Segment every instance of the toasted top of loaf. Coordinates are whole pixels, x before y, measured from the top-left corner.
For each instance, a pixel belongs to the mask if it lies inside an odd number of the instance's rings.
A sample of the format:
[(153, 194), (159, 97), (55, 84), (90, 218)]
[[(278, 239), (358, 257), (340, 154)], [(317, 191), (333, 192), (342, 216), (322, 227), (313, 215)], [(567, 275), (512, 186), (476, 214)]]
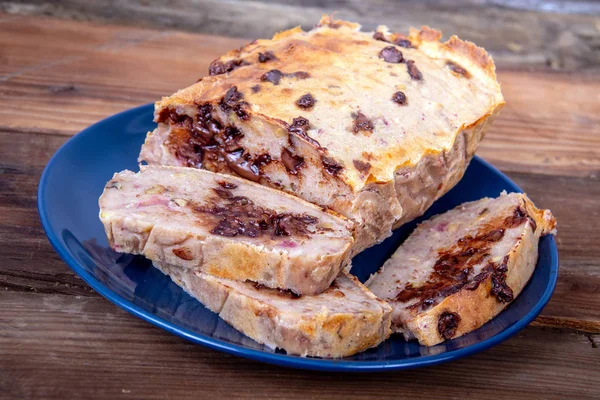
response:
[[(389, 302), (394, 308), (394, 323), (398, 330), (410, 329), (412, 320), (419, 314), (428, 312), (439, 304), (451, 309), (443, 300), (463, 290), (472, 292), (477, 290), (491, 279), (488, 291), (480, 299), (457, 301), (456, 307), (462, 315), (456, 319), (478, 318), (478, 322), (464, 321), (463, 327), (469, 326), (473, 329), (495, 315), (507, 303), (511, 302), (529, 279), (537, 258), (537, 241), (540, 236), (555, 232), (556, 222), (550, 211), (537, 209), (525, 194), (511, 193), (494, 199), (486, 198), (465, 204), (420, 224), (411, 235), (377, 273), (370, 278), (367, 285), (377, 296)], [(502, 307), (481, 308), (480, 313), (489, 313), (489, 315), (471, 315), (469, 310), (476, 309), (478, 304), (491, 299)], [(532, 259), (525, 259), (530, 252)], [(532, 267), (527, 271), (520, 271), (528, 267)], [(420, 327), (424, 332), (426, 327)]]
[(324, 166), (357, 192), (368, 182), (389, 182), (397, 168), (414, 166), (425, 155), (443, 152), (451, 148), (458, 133), (494, 113), (504, 103), (491, 58), (483, 49), (454, 37), (440, 43), (441, 33), (427, 27), (417, 30), (411, 29), (408, 37), (391, 33), (383, 26), (375, 32), (361, 32), (358, 24), (323, 17), (319, 25), (307, 33), (297, 28), (276, 34), (271, 40), (257, 40), (216, 60), (211, 64), (210, 75), (201, 79), (198, 83), (156, 103), (156, 119), (160, 122), (170, 109), (195, 116), (199, 104), (222, 104), (237, 125), (259, 132), (266, 123), (278, 127), (277, 135), (294, 135), (316, 147), (324, 154)]

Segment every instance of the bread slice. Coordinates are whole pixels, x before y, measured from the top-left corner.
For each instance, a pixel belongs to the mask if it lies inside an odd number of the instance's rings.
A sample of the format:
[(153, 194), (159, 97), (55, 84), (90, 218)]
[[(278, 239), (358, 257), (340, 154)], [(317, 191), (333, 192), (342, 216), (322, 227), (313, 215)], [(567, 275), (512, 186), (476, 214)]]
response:
[(191, 168), (160, 167), (143, 167), (139, 173), (127, 171), (116, 174), (108, 183), (99, 201), (101, 220), (112, 248), (119, 252), (141, 254), (154, 261), (159, 261), (229, 279), (254, 281), (269, 287), (289, 289), (299, 294), (315, 294), (324, 291), (348, 262), (354, 240), (352, 223), (303, 200), (240, 178)]
[(465, 204), (420, 224), (411, 235), (377, 273), (372, 276), (366, 284), (377, 296), (389, 302), (393, 308), (393, 330), (404, 334), (407, 339), (417, 338), (422, 345), (432, 346), (447, 339), (458, 337), (479, 327), (501, 312), (521, 291), (532, 275), (538, 256), (538, 243), (540, 236), (555, 232), (556, 222), (549, 210), (538, 210), (525, 194), (511, 193), (494, 199), (488, 198)]
[(309, 33), (297, 28), (276, 34), (271, 40), (257, 40), (214, 61), (208, 75), (193, 85), (157, 102), (155, 108), (156, 130), (148, 135), (139, 158), (149, 164), (190, 166), (236, 175), (291, 193), (313, 203), (330, 208), (358, 222), (355, 253), (389, 236), (392, 229), (420, 215), (436, 200), (460, 180), (488, 125), (504, 103), (491, 58), (483, 49), (452, 36), (448, 42), (440, 42), (441, 33), (427, 27), (411, 31), (408, 36), (391, 33), (383, 26), (375, 32), (361, 32), (358, 24), (325, 18)]
[(322, 357), (342, 357), (349, 356), (375, 346), (388, 338), (391, 333), (391, 307), (386, 303), (378, 299), (354, 277), (343, 271), (325, 292), (312, 296), (297, 296), (289, 292), (267, 288), (248, 282), (241, 282), (220, 278), (200, 272), (155, 262), (154, 265), (190, 294), (232, 326), (256, 341), (272, 348), (281, 348), (294, 355)]

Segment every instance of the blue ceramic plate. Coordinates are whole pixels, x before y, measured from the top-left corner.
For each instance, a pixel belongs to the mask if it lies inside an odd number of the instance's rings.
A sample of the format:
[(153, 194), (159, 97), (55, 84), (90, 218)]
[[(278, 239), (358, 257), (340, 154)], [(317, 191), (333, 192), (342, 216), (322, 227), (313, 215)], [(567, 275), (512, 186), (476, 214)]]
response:
[[(299, 368), (338, 371), (368, 371), (404, 369), (436, 364), (473, 354), (495, 345), (510, 337), (530, 323), (548, 302), (556, 283), (558, 267), (557, 247), (552, 236), (541, 239), (538, 265), (532, 278), (520, 295), (505, 311), (479, 329), (462, 337), (431, 347), (420, 346), (416, 341), (407, 342), (396, 334), (378, 347), (347, 358), (335, 360), (299, 357), (268, 349), (239, 333), (186, 293), (142, 257), (118, 254), (109, 249), (103, 228), (98, 218), (98, 199), (106, 183), (115, 172), (126, 169), (137, 170), (137, 155), (147, 132), (153, 129), (153, 105), (145, 105), (113, 116), (90, 127), (75, 136), (60, 148), (48, 164), (41, 178), (38, 193), (38, 206), (42, 224), (53, 247), (67, 264), (100, 294), (124, 309), (164, 329), (194, 342), (225, 352), (269, 363)], [(448, 210), (464, 202), (487, 196), (495, 197), (503, 190), (511, 192), (522, 190), (491, 165), (476, 157), (471, 163), (462, 181), (451, 191), (435, 203), (423, 218)], [(414, 228), (416, 221), (398, 230), (386, 241), (362, 253), (353, 260), (353, 273), (362, 281), (379, 268)]]

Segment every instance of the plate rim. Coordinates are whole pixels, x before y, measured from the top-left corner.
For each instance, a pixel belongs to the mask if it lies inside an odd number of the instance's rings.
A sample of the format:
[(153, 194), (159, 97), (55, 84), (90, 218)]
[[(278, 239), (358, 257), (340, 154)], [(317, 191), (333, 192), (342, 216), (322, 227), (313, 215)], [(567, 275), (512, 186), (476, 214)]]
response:
[[(495, 335), (465, 347), (436, 354), (399, 360), (377, 361), (359, 361), (340, 359), (328, 359), (296, 356), (287, 354), (267, 352), (246, 347), (196, 332), (172, 323), (144, 309), (114, 292), (94, 276), (86, 271), (60, 244), (60, 239), (56, 237), (52, 231), (45, 202), (45, 192), (47, 188), (47, 181), (54, 165), (65, 151), (87, 135), (92, 135), (98, 126), (129, 113), (134, 114), (146, 111), (154, 105), (150, 103), (117, 113), (95, 123), (69, 138), (52, 156), (45, 167), (39, 181), (37, 193), (37, 209), (44, 232), (54, 250), (67, 265), (100, 295), (122, 309), (168, 332), (205, 347), (245, 358), (276, 365), (301, 369), (340, 372), (369, 372), (411, 369), (434, 365), (469, 356), (492, 347), (508, 339), (531, 323), (539, 314), (551, 298), (557, 283), (559, 263), (558, 251), (554, 236), (550, 236), (550, 261), (549, 282), (540, 298), (522, 319)], [(517, 192), (524, 192), (521, 188), (492, 164), (475, 155), (474, 158), (493, 173), (514, 187)]]

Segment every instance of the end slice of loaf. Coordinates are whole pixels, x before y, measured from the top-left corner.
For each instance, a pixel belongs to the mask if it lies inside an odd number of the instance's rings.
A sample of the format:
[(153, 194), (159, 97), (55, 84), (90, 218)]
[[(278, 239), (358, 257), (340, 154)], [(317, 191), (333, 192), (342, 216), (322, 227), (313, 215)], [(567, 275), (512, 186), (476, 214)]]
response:
[(155, 262), (154, 265), (190, 294), (232, 326), (256, 341), (272, 348), (281, 348), (294, 355), (335, 358), (349, 356), (375, 346), (388, 338), (391, 333), (391, 307), (376, 297), (354, 277), (343, 271), (326, 291), (318, 295), (310, 296), (297, 296), (289, 292), (266, 288), (250, 282), (241, 282), (220, 278), (200, 272)]
[(172, 167), (143, 167), (140, 173), (128, 171), (117, 173), (108, 183), (99, 201), (101, 220), (112, 248), (119, 252), (141, 254), (154, 261), (166, 262), (186, 269), (200, 271), (220, 277), (242, 281), (249, 280), (271, 287), (288, 289), (299, 294), (315, 294), (326, 290), (348, 261), (353, 240), (353, 225), (347, 220), (293, 196), (238, 178), (190, 168)]
[(541, 236), (555, 232), (556, 222), (549, 210), (538, 210), (525, 194), (504, 194), (497, 198), (487, 198), (465, 204), (420, 224), (411, 235), (377, 273), (365, 284), (379, 297), (393, 306), (393, 330), (402, 333), (408, 339), (417, 338), (421, 344), (429, 346), (463, 335), (481, 326), (495, 316), (517, 297), (533, 273), (538, 257), (538, 241)]

